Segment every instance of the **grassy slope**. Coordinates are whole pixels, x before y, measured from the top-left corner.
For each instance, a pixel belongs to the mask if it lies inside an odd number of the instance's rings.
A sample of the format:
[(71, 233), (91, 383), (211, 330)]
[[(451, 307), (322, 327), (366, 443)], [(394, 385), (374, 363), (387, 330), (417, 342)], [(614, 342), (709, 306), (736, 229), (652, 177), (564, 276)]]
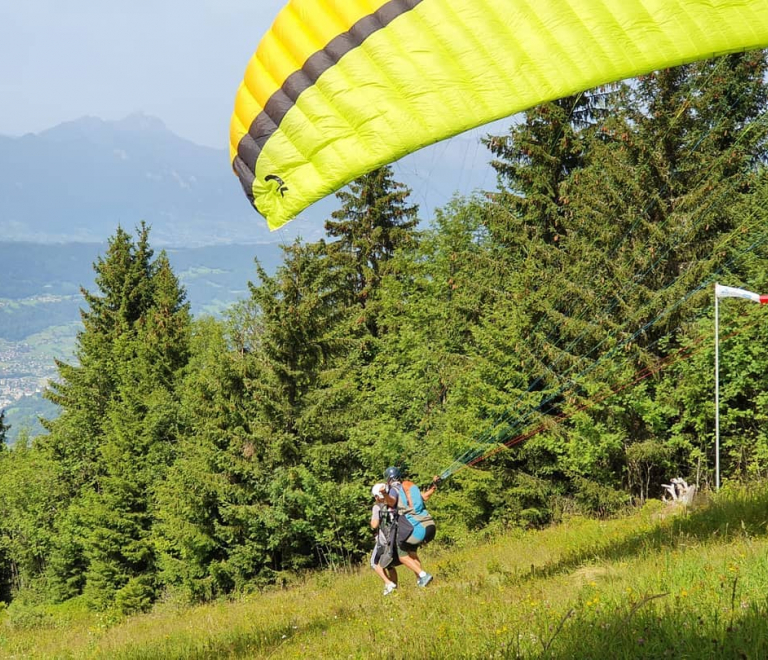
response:
[(411, 574), (401, 569), (401, 592), (386, 598), (381, 595), (381, 585), (370, 569), (313, 575), (293, 588), (256, 595), (239, 601), (182, 609), (166, 604), (147, 614), (116, 623), (69, 607), (67, 614), (35, 628), (12, 625), (9, 615), (0, 627), (0, 656), (32, 658), (463, 658), (467, 657), (554, 658), (768, 658), (768, 486), (755, 491), (725, 490), (712, 503), (684, 513), (657, 504), (627, 517), (603, 522), (576, 518), (541, 532), (513, 533), (451, 549), (426, 548), (422, 553), (425, 566), (435, 574), (435, 580), (426, 590), (417, 589)]

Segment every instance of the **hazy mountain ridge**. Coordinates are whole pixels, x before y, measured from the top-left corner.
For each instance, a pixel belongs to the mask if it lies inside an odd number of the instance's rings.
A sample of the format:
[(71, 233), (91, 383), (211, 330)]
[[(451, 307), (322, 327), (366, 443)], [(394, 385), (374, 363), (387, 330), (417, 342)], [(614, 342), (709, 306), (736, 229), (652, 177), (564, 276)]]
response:
[[(119, 224), (129, 230), (143, 220), (152, 226), (152, 238), (155, 245), (196, 246), (226, 243), (275, 242), (279, 237), (269, 232), (265, 222), (250, 206), (230, 168), (227, 151), (198, 145), (173, 134), (159, 119), (136, 113), (117, 123), (89, 117), (61, 124), (45, 131), (16, 138), (0, 136), (0, 235), (3, 240), (43, 242), (102, 242), (112, 235)], [(294, 235), (301, 229), (297, 226), (290, 229)]]

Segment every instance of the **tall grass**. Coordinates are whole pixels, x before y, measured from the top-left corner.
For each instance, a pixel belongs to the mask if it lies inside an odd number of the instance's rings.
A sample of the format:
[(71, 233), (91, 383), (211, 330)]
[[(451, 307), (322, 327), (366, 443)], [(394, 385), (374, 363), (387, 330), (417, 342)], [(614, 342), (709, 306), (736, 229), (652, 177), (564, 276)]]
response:
[(573, 518), (544, 531), (505, 534), (457, 549), (427, 548), (421, 552), (424, 564), (436, 577), (427, 589), (419, 589), (412, 574), (400, 568), (401, 584), (397, 594), (383, 598), (379, 581), (369, 569), (314, 574), (290, 589), (270, 591), (233, 602), (221, 602), (189, 609), (160, 604), (153, 613), (115, 622), (73, 607), (26, 621), (6, 614), (0, 628), (0, 657), (31, 658), (201, 659), (206, 658), (519, 658), (766, 658), (768, 649), (768, 487), (726, 490), (709, 502), (689, 511), (667, 508), (658, 503), (625, 517), (607, 521)]

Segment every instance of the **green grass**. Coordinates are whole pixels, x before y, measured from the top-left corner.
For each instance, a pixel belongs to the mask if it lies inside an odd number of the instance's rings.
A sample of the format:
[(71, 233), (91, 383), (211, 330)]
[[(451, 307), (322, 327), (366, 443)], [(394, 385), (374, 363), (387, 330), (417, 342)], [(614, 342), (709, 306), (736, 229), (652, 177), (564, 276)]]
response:
[(655, 503), (628, 516), (607, 521), (574, 518), (539, 532), (513, 532), (465, 542), (462, 547), (424, 549), (421, 560), (436, 578), (427, 589), (418, 589), (411, 574), (400, 568), (401, 586), (397, 594), (384, 598), (378, 578), (367, 568), (307, 575), (290, 589), (268, 591), (235, 601), (188, 608), (160, 603), (153, 612), (120, 621), (89, 613), (76, 603), (26, 616), (0, 615), (0, 656), (20, 658), (185, 658), (608, 658), (768, 658), (768, 486), (755, 490), (727, 489), (708, 503), (686, 512)]

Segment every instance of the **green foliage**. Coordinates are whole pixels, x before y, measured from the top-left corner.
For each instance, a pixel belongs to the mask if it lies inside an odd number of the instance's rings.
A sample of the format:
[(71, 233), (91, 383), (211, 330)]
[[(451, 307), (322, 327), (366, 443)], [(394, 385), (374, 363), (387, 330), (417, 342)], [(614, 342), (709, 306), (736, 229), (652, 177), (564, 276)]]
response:
[(82, 291), (89, 308), (83, 314), (83, 329), (78, 338), (75, 364), (58, 363), (60, 377), (46, 394), (63, 410), (59, 417), (46, 423), (50, 432), (40, 443), (41, 452), (59, 469), (61, 509), (46, 529), (59, 532), (51, 552), (51, 593), (56, 600), (71, 597), (83, 589), (87, 601), (98, 610), (117, 605), (121, 610), (145, 609), (155, 596), (155, 553), (152, 541), (154, 491), (174, 457), (177, 429), (176, 382), (188, 359), (189, 310), (183, 292), (164, 253), (154, 260), (149, 243), (149, 228), (141, 224), (137, 242), (120, 228), (109, 244), (107, 254), (95, 263), (97, 293)]
[(47, 559), (45, 576), (49, 589), (50, 599), (56, 604), (76, 597), (81, 594), (85, 585), (88, 563), (85, 551), (85, 547), (88, 530), (86, 522), (89, 500), (83, 498), (73, 502), (63, 511), (59, 512), (53, 524), (54, 531), (51, 543), (51, 549)]
[[(484, 528), (488, 523), (492, 513), (503, 509), (504, 501), (509, 499), (506, 490), (502, 490), (499, 480), (490, 472), (478, 470), (468, 470), (457, 474), (453, 480), (440, 487), (439, 491), (430, 500), (428, 504), (430, 511), (437, 521), (439, 541), (447, 545), (461, 544), (472, 538), (472, 534)], [(503, 514), (497, 517), (504, 518)]]
[(44, 571), (51, 549), (53, 540), (51, 529), (57, 510), (60, 494), (57, 488), (58, 468), (35, 447), (28, 446), (26, 439), (22, 439), (10, 450), (0, 454), (0, 509), (3, 513), (3, 518), (0, 522), (0, 600), (10, 602), (12, 593), (33, 586)]
[(6, 424), (5, 414), (5, 410), (0, 410), (0, 454), (7, 449), (7, 434), (10, 429), (10, 425)]
[(602, 517), (618, 514), (629, 505), (630, 499), (629, 494), (595, 480), (577, 476), (574, 480), (574, 501), (582, 511), (592, 513)]
[(630, 478), (630, 487), (637, 489), (641, 502), (648, 498), (652, 484), (657, 484), (664, 474), (668, 472), (668, 467), (669, 450), (661, 443), (654, 440), (647, 440), (628, 446), (626, 452)]
[(327, 246), (331, 264), (340, 270), (345, 283), (346, 293), (351, 301), (356, 302), (363, 311), (362, 319), (373, 336), (379, 334), (376, 319), (376, 292), (386, 271), (386, 265), (400, 247), (407, 246), (414, 238), (414, 230), (418, 222), (417, 207), (408, 203), (409, 189), (394, 180), (392, 167), (384, 166), (360, 177), (351, 183), (348, 190), (341, 190), (336, 195), (342, 204), (340, 209), (332, 213), (332, 218), (326, 222), (325, 228), (328, 235), (338, 239)]

